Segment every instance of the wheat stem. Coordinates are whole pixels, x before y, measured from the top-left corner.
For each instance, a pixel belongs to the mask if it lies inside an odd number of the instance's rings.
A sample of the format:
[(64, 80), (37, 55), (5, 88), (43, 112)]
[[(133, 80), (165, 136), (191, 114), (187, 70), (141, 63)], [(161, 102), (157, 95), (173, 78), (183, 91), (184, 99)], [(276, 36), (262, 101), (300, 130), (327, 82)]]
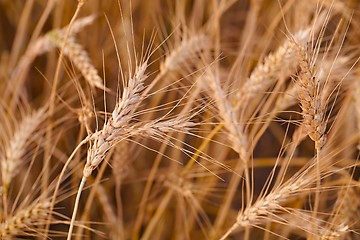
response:
[(81, 193), (86, 183), (86, 180), (87, 178), (83, 176), (79, 186), (78, 191), (76, 197), (75, 203), (71, 220), (68, 232), (67, 240), (71, 240), (73, 229), (77, 212), (81, 195)]

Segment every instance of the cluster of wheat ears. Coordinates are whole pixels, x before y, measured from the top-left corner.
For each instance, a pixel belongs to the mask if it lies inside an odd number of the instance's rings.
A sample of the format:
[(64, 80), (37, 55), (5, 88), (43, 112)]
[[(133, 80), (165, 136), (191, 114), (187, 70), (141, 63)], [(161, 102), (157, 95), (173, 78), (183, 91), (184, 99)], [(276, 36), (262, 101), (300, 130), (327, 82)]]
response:
[(0, 0), (0, 234), (3, 239), (227, 239), (360, 239), (360, 186), (358, 161), (360, 145), (360, 69), (357, 63), (360, 56), (360, 1), (353, 0), (138, 0)]

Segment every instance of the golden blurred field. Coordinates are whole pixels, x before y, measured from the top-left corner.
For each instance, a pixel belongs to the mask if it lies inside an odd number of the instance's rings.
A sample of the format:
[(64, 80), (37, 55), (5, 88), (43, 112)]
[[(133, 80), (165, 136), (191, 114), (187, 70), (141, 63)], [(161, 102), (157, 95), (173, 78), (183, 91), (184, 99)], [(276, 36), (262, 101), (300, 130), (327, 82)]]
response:
[(0, 207), (0, 234), (3, 239), (139, 239), (147, 240), (228, 239), (360, 240), (360, 193), (358, 160), (360, 145), (360, 106), (359, 49), (360, 3), (354, 0), (152, 0), (0, 0), (0, 160), (1, 164)]

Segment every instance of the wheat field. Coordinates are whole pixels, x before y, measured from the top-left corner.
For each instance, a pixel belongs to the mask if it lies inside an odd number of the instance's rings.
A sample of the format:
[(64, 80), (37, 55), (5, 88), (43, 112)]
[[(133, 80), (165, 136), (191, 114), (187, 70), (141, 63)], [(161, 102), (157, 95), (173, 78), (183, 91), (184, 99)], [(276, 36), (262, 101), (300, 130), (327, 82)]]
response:
[(0, 228), (1, 239), (140, 239), (144, 240), (231, 239), (351, 240), (360, 239), (360, 170), (358, 161), (360, 148), (360, 2), (356, 0), (50, 0), (0, 0)]

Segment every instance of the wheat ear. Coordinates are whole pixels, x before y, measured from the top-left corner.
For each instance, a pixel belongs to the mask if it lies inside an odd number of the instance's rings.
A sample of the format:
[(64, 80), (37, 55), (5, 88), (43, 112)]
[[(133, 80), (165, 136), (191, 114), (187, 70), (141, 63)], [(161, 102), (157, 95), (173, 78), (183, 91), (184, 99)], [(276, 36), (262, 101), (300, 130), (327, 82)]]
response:
[(229, 134), (229, 139), (232, 145), (232, 147), (240, 156), (241, 160), (245, 163), (247, 163), (247, 154), (248, 142), (245, 131), (245, 126), (238, 121), (237, 111), (231, 103), (228, 96), (222, 86), (221, 87), (220, 77), (214, 73), (209, 68), (204, 75), (204, 79), (208, 85), (211, 91), (211, 95), (214, 99), (217, 107), (219, 111), (219, 115), (224, 123), (224, 126), (227, 130)]
[(83, 187), (85, 186), (86, 180), (91, 174), (94, 169), (103, 161), (109, 149), (122, 139), (120, 138), (125, 138), (124, 128), (131, 119), (130, 113), (137, 104), (141, 102), (142, 99), (141, 94), (144, 88), (144, 82), (147, 77), (145, 71), (147, 67), (147, 63), (145, 62), (139, 67), (137, 67), (135, 74), (128, 82), (128, 86), (124, 88), (122, 96), (117, 103), (111, 115), (111, 117), (104, 125), (102, 130), (97, 131), (91, 135), (90, 140), (91, 145), (88, 150), (86, 163), (83, 170), (83, 174), (76, 199), (67, 239), (70, 240), (72, 233), (81, 194)]
[(267, 196), (259, 198), (255, 203), (250, 206), (239, 212), (235, 223), (233, 225), (221, 238), (221, 240), (225, 240), (229, 235), (239, 228), (244, 228), (260, 224), (270, 220), (277, 221), (273, 219), (275, 212), (283, 209), (282, 204), (287, 201), (292, 197), (299, 193), (303, 192), (303, 189), (309, 189), (314, 183), (313, 175), (307, 170), (302, 172), (302, 173), (291, 178), (286, 182), (272, 190)]
[(177, 48), (174, 48), (166, 58), (164, 62), (161, 64), (160, 69), (163, 74), (167, 72), (179, 70), (184, 63), (189, 59), (193, 58), (202, 51), (210, 48), (211, 43), (209, 39), (206, 35), (202, 34), (196, 34), (189, 37), (186, 35)]
[[(320, 64), (319, 69), (320, 70), (316, 73), (316, 77), (320, 83), (328, 82), (327, 84), (322, 92), (321, 97), (321, 101), (325, 102), (329, 97), (334, 89), (339, 83), (339, 81), (343, 79), (343, 69), (346, 68), (349, 61), (349, 58), (346, 56), (338, 56), (335, 61), (332, 59), (323, 59)], [(282, 95), (276, 102), (275, 112), (282, 111), (294, 105), (298, 102), (298, 93), (300, 89), (297, 83), (290, 85)]]
[(303, 47), (299, 46), (298, 50), (300, 62), (299, 61), (300, 69), (300, 73), (297, 78), (296, 81), (298, 88), (298, 97), (302, 111), (303, 121), (303, 126), (305, 130), (308, 135), (315, 143), (315, 148), (319, 150), (324, 146), (326, 140), (325, 129), (326, 131), (325, 102), (321, 98), (320, 91), (323, 83), (317, 76), (315, 64), (309, 55), (309, 52)]
[[(290, 39), (287, 39), (275, 52), (271, 53), (264, 59), (263, 63), (257, 65), (252, 72), (250, 76), (241, 88), (239, 94), (239, 104), (252, 98), (257, 94), (262, 94), (277, 80), (282, 77), (286, 77), (295, 71), (298, 64), (298, 53), (297, 48)], [(297, 32), (294, 36), (295, 41), (300, 45), (303, 46), (305, 45), (310, 35), (311, 29), (306, 29)]]
[[(36, 57), (49, 51), (53, 49), (57, 45), (52, 42), (51, 36), (53, 33), (57, 33), (57, 35), (61, 35), (65, 36), (65, 35), (69, 27), (70, 26), (66, 26), (62, 28), (50, 31), (43, 36), (38, 38), (35, 42), (28, 47), (25, 53), (21, 58), (17, 66), (12, 75), (11, 79), (13, 81), (17, 78), (19, 73), (23, 72), (31, 63)], [(70, 30), (70, 35), (74, 36), (74, 35), (80, 31), (85, 27), (89, 25), (94, 21), (95, 17), (94, 15), (82, 18), (75, 21), (72, 26)]]
[[(19, 234), (30, 234), (25, 232), (26, 231), (32, 230), (32, 227), (39, 225), (44, 223), (46, 219), (50, 212), (50, 201), (46, 200), (46, 201), (32, 203), (25, 208), (20, 210), (10, 217), (5, 219), (5, 220), (0, 226), (0, 236), (5, 237), (15, 236)], [(36, 231), (34, 228), (34, 232)]]
[(8, 187), (11, 181), (16, 175), (19, 171), (19, 167), (22, 162), (22, 156), (26, 153), (27, 147), (34, 133), (41, 123), (45, 120), (46, 116), (46, 108), (41, 108), (24, 117), (22, 121), (19, 123), (18, 128), (14, 133), (8, 144), (6, 148), (4, 157), (1, 161), (2, 180), (4, 195), (6, 195)]
[[(269, 54), (262, 63), (257, 64), (254, 70), (252, 71), (250, 76), (243, 85), (238, 95), (238, 104), (247, 104), (247, 101), (252, 98), (257, 94), (262, 94), (273, 84), (279, 79), (287, 77), (295, 71), (299, 62), (298, 51), (298, 47), (304, 47), (307, 43), (309, 37), (320, 29), (323, 20), (326, 14), (323, 11), (317, 18), (315, 22), (306, 28), (298, 31), (284, 42), (275, 52)], [(296, 45), (293, 43), (296, 42)]]
[[(98, 74), (98, 72), (92, 63), (85, 49), (78, 43), (76, 41), (74, 36), (69, 36), (66, 41), (65, 46), (63, 50), (64, 55), (68, 57), (76, 67), (82, 74), (91, 87), (96, 88), (103, 90), (109, 90), (104, 86), (102, 78)], [(65, 33), (58, 31), (53, 32), (49, 33), (49, 37), (52, 43), (56, 45), (59, 48), (61, 48), (65, 39)]]
[(108, 151), (114, 146), (121, 141), (123, 141), (132, 136), (138, 136), (151, 137), (157, 140), (162, 139), (167, 133), (177, 131), (185, 132), (195, 125), (186, 118), (175, 118), (167, 120), (162, 119), (162, 118), (145, 123), (136, 123), (130, 124), (133, 119), (133, 114), (134, 108), (139, 105), (143, 98), (141, 94), (145, 88), (143, 84), (147, 77), (145, 73), (147, 66), (147, 62), (145, 62), (139, 67), (137, 67), (135, 74), (128, 82), (128, 86), (124, 88), (121, 99), (117, 103), (113, 111), (109, 120), (104, 124), (103, 129), (94, 133), (90, 138), (91, 145), (88, 150), (87, 159), (83, 172), (83, 176), (80, 184), (76, 198), (75, 205), (70, 226), (68, 233), (68, 240), (70, 240), (82, 190), (86, 182), (86, 180), (91, 174), (94, 169), (98, 167), (100, 163), (104, 160)]
[(302, 111), (303, 121), (301, 126), (305, 131), (305, 132), (315, 143), (317, 174), (317, 189), (315, 193), (313, 212), (313, 217), (316, 218), (320, 202), (320, 187), (321, 183), (320, 176), (320, 152), (326, 141), (326, 126), (327, 122), (326, 115), (326, 103), (324, 102), (320, 91), (323, 84), (317, 76), (315, 63), (315, 59), (311, 59), (308, 49), (299, 46), (300, 72), (296, 82), (299, 88), (298, 95), (299, 100)]
[(211, 90), (211, 94), (214, 99), (225, 128), (228, 134), (227, 138), (231, 145), (231, 147), (239, 156), (240, 161), (238, 161), (235, 167), (235, 171), (237, 174), (233, 174), (230, 180), (228, 189), (224, 198), (224, 202), (221, 207), (215, 222), (215, 229), (219, 228), (222, 225), (226, 218), (236, 191), (242, 179), (238, 174), (243, 176), (245, 192), (244, 195), (247, 201), (249, 202), (251, 198), (251, 184), (250, 169), (249, 165), (250, 161), (248, 135), (245, 124), (241, 122), (239, 112), (233, 104), (226, 91), (221, 85), (219, 73), (213, 73), (209, 70), (206, 77), (208, 83)]
[(358, 209), (360, 205), (359, 195), (358, 194), (355, 186), (348, 186), (339, 190), (337, 199), (334, 206), (334, 210), (331, 215), (332, 217), (325, 231), (321, 235), (320, 240), (336, 240), (345, 239), (345, 236), (349, 233), (351, 225), (356, 221), (357, 221), (356, 216), (358, 213)]

